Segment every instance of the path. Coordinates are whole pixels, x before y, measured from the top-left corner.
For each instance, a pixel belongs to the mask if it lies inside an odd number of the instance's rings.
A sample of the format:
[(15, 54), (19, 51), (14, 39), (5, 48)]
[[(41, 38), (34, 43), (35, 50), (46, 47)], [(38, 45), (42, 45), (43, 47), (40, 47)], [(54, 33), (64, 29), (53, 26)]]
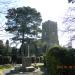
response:
[(8, 73), (5, 75), (42, 75), (44, 73), (40, 71), (38, 72), (27, 72), (21, 73), (23, 72), (18, 73), (14, 73), (12, 74), (13, 73)]

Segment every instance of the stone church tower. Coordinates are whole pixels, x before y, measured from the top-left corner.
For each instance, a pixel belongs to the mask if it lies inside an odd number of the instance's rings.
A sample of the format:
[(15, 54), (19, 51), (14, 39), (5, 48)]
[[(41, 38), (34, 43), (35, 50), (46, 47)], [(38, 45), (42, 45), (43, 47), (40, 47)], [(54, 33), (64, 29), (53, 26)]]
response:
[(42, 24), (42, 38), (43, 42), (46, 42), (47, 46), (47, 47), (51, 47), (55, 45), (59, 45), (58, 39), (57, 28), (57, 23), (49, 20), (45, 22)]

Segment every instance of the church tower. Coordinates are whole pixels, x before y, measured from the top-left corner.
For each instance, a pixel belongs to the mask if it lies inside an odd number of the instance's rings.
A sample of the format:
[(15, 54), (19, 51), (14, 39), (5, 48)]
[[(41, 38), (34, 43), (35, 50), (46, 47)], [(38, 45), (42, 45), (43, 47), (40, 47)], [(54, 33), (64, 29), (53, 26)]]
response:
[(59, 45), (58, 39), (57, 28), (57, 23), (49, 20), (45, 22), (42, 24), (42, 38), (43, 42), (46, 42), (47, 46), (47, 47), (51, 47), (55, 45), (55, 44), (58, 45)]

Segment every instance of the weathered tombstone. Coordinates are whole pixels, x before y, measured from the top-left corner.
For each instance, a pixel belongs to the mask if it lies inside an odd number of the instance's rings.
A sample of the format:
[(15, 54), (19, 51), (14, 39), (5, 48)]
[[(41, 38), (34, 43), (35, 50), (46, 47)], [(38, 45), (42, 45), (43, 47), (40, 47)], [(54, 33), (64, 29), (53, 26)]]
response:
[(24, 57), (23, 64), (22, 62), (22, 67), (25, 67), (23, 68), (30, 66), (31, 64), (31, 58), (29, 57)]

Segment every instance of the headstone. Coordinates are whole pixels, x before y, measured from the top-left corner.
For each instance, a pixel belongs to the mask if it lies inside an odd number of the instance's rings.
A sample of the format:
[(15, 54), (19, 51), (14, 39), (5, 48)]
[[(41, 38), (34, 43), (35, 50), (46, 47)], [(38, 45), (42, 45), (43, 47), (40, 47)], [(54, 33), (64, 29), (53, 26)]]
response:
[(25, 67), (23, 68), (30, 66), (31, 64), (31, 58), (29, 57), (24, 57), (22, 65), (22, 67)]

